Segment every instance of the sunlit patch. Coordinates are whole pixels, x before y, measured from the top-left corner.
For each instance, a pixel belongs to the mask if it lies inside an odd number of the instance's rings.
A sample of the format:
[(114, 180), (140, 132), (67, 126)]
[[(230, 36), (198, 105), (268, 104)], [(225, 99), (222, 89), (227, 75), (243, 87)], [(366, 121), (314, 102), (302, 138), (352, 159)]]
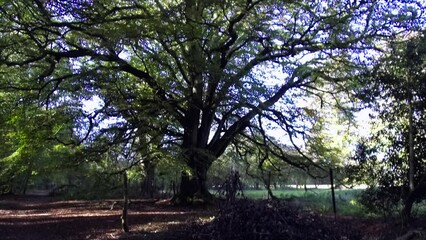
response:
[(145, 232), (151, 233), (155, 233), (167, 231), (168, 230), (173, 226), (183, 225), (186, 224), (185, 222), (181, 221), (172, 221), (168, 222), (154, 222), (142, 225), (138, 230)]
[(41, 219), (39, 220), (33, 221), (29, 221), (15, 222), (1, 222), (0, 225), (9, 226), (18, 226), (16, 225), (25, 226), (37, 224), (55, 224), (57, 223), (57, 219), (47, 220), (49, 219)]
[(211, 222), (215, 220), (216, 217), (215, 216), (211, 216), (209, 217), (201, 217), (199, 218), (200, 222), (198, 223), (202, 224), (206, 224)]
[[(30, 212), (31, 216), (37, 217), (41, 217), (52, 216), (51, 213), (31, 213)], [(18, 217), (16, 218), (21, 218), (21, 217), (25, 218), (29, 216), (29, 213), (24, 213), (26, 214), (11, 214), (8, 216)]]
[(140, 211), (136, 212), (137, 211), (132, 211), (132, 214), (135, 215), (188, 215), (192, 213), (185, 212), (167, 211), (150, 211), (144, 212)]
[[(142, 239), (150, 236), (159, 239), (171, 233), (184, 234), (193, 224), (202, 225), (213, 221), (212, 212), (204, 212), (191, 209), (175, 209), (146, 203), (136, 204), (131, 207), (128, 212), (130, 233), (123, 233), (120, 226), (120, 217), (122, 213), (121, 207), (114, 210), (110, 210), (111, 201), (71, 201), (51, 202), (47, 201), (43, 202), (7, 202), (5, 201), (0, 203), (4, 208), (0, 210), (0, 225), (5, 229), (12, 229), (16, 228), (29, 229), (33, 229), (30, 231), (46, 231), (53, 226), (57, 229), (68, 229), (68, 226), (84, 223), (84, 226), (81, 231), (75, 234), (79, 236), (79, 239), (122, 239), (131, 238)], [(69, 230), (57, 230), (66, 232)]]
[(54, 211), (44, 212), (30, 211), (26, 210), (28, 211), (0, 211), (0, 219), (21, 218), (26, 218), (30, 216), (33, 218), (37, 218), (42, 217), (43, 219), (56, 218), (64, 218), (85, 217), (98, 217), (113, 216), (117, 216), (117, 212), (107, 211), (86, 212), (72, 211)]
[(132, 225), (132, 231), (142, 233), (147, 233), (152, 234), (164, 232), (168, 231), (172, 229), (182, 229), (182, 227), (191, 226), (192, 224), (203, 225), (209, 223), (215, 219), (215, 217), (213, 216), (206, 216), (202, 217), (192, 216), (185, 219), (180, 220), (166, 221), (161, 221), (161, 219), (153, 219), (155, 220), (145, 224)]

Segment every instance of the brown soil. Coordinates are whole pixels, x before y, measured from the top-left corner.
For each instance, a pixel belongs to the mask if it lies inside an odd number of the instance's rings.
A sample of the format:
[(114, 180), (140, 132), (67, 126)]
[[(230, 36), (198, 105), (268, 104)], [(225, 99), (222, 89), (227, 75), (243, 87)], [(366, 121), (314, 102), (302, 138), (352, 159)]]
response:
[[(50, 240), (73, 239), (77, 240), (90, 239), (142, 239), (146, 240), (163, 239), (169, 240), (176, 239), (191, 239), (190, 229), (194, 229), (194, 224), (203, 224), (211, 221), (216, 212), (213, 208), (189, 207), (178, 207), (170, 205), (168, 201), (156, 202), (148, 200), (133, 201), (130, 206), (128, 219), (130, 227), (130, 233), (123, 233), (121, 229), (121, 206), (117, 205), (111, 210), (114, 200), (84, 201), (61, 201), (57, 199), (46, 197), (28, 197), (11, 196), (0, 198), (0, 240)], [(363, 233), (363, 240), (384, 239), (394, 239), (408, 230), (401, 229), (400, 224), (385, 222), (381, 220), (365, 220), (348, 217), (342, 217), (337, 221), (349, 223), (357, 230)], [(409, 239), (426, 239), (425, 227), (426, 217), (415, 221), (412, 230), (422, 230), (418, 238), (405, 238)]]
[(188, 228), (193, 224), (208, 221), (213, 214), (212, 210), (198, 208), (194, 210), (189, 208), (172, 206), (164, 202), (157, 203), (147, 200), (143, 200), (131, 203), (128, 220), (130, 227), (130, 233), (124, 234), (121, 229), (121, 207), (116, 205), (111, 211), (113, 200), (91, 201), (59, 201), (46, 197), (9, 197), (0, 199), (0, 239), (7, 240), (48, 240), (73, 239), (78, 240), (89, 239), (185, 239), (188, 234)]

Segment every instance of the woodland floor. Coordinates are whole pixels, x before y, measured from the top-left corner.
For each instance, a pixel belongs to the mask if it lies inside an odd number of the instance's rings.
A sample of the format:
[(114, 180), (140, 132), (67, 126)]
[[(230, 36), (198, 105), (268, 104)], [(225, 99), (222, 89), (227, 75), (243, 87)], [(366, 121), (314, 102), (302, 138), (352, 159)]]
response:
[(14, 197), (0, 198), (0, 240), (48, 240), (73, 239), (77, 240), (90, 239), (185, 239), (187, 234), (187, 228), (193, 224), (207, 220), (214, 214), (213, 210), (205, 209), (192, 209), (188, 207), (177, 207), (164, 203), (158, 203), (148, 200), (133, 201), (130, 206), (128, 220), (130, 228), (130, 233), (124, 234), (121, 229), (121, 206), (115, 205), (114, 210), (110, 210), (114, 200), (88, 201), (60, 201), (47, 197)]
[[(25, 240), (96, 239), (142, 239), (146, 240), (161, 239), (190, 239), (190, 229), (196, 224), (202, 224), (208, 222), (216, 213), (213, 207), (205, 208), (176, 207), (164, 202), (156, 202), (148, 200), (140, 200), (132, 202), (129, 211), (129, 217), (130, 233), (124, 234), (121, 230), (121, 207), (117, 205), (111, 211), (112, 200), (88, 201), (61, 201), (48, 197), (9, 196), (0, 198), (0, 240)], [(337, 220), (347, 223), (351, 222), (355, 230), (363, 233), (363, 239), (383, 239), (385, 232), (389, 237), (389, 233), (398, 231), (398, 227), (393, 224), (385, 223), (379, 220), (367, 220), (351, 218), (341, 218)], [(426, 221), (424, 219), (416, 225), (426, 226)]]

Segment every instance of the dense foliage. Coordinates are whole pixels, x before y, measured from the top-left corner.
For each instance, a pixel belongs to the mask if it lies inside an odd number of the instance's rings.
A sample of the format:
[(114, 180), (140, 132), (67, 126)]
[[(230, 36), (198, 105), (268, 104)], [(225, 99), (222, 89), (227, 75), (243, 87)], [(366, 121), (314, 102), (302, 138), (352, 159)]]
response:
[[(402, 201), (404, 208), (404, 215), (410, 215), (412, 204), (426, 198), (426, 157), (424, 149), (426, 145), (425, 130), (426, 108), (426, 76), (425, 71), (426, 53), (424, 32), (416, 32), (405, 39), (391, 43), (389, 54), (384, 56), (372, 70), (366, 74), (359, 96), (366, 103), (376, 112), (377, 125), (369, 140), (365, 140), (359, 144), (354, 159), (355, 165), (351, 170), (351, 175), (358, 180), (366, 180), (372, 188), (365, 202), (372, 204), (377, 201), (378, 208), (390, 208), (397, 206)], [(371, 198), (377, 198), (375, 202)]]

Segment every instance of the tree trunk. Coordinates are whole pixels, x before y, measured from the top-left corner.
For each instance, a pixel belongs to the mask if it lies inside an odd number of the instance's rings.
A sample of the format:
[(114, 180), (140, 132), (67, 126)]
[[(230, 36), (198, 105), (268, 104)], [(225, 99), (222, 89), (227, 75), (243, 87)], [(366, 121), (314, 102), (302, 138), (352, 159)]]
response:
[(196, 193), (200, 195), (202, 198), (206, 197), (210, 198), (211, 196), (211, 195), (207, 186), (207, 176), (208, 168), (207, 166), (203, 166), (203, 167), (200, 166), (193, 170), (197, 171), (196, 172), (196, 177), (197, 181), (198, 189)]
[(192, 171), (193, 175), (195, 178), (197, 182), (197, 188), (196, 193), (201, 197), (210, 197), (211, 195), (208, 189), (207, 184), (207, 174), (212, 161), (210, 160), (205, 156), (201, 156), (198, 154), (193, 154), (195, 155), (190, 158), (189, 164), (188, 164)]
[(268, 173), (267, 178), (263, 177), (265, 185), (265, 187), (267, 190), (268, 195), (268, 199), (272, 199), (274, 200), (278, 198), (273, 194), (271, 187), (271, 171), (268, 171)]
[(24, 180), (22, 184), (21, 191), (22, 195), (25, 195), (27, 191), (29, 180), (31, 175), (31, 171), (29, 168), (29, 170), (25, 175)]
[(416, 200), (422, 199), (426, 198), (426, 175), (425, 173), (421, 179), (420, 179), (415, 187), (411, 192), (410, 188), (409, 191), (407, 195), (404, 200), (404, 205), (401, 213), (402, 217), (403, 224), (407, 226), (411, 219), (411, 214), (412, 208)]
[(409, 100), (409, 190), (410, 192), (414, 191), (415, 187), (414, 179), (415, 171), (414, 149), (414, 142), (413, 123), (413, 108), (411, 98)]
[(188, 164), (192, 171), (192, 176), (188, 176), (184, 171), (182, 174), (180, 186), (180, 190), (176, 197), (174, 201), (178, 203), (186, 204), (188, 201), (188, 199), (193, 199), (195, 195), (196, 197), (204, 202), (208, 202), (211, 200), (212, 196), (207, 186), (207, 173), (211, 163), (207, 160), (198, 156), (194, 156), (189, 159)]
[(407, 197), (404, 201), (404, 205), (402, 211), (402, 219), (403, 225), (408, 225), (409, 222), (411, 218), (411, 214), (413, 203), (414, 205), (414, 199), (415, 201), (414, 195), (410, 192)]
[(409, 187), (407, 196), (404, 200), (404, 205), (402, 211), (402, 217), (403, 223), (404, 225), (408, 224), (409, 221), (411, 217), (411, 213), (412, 207), (414, 203), (415, 197), (415, 184), (414, 179), (415, 169), (414, 154), (414, 150), (413, 117), (413, 108), (411, 99), (410, 97), (408, 101), (409, 107), (409, 137), (408, 141), (409, 147), (409, 160), (408, 158), (409, 166), (408, 181)]
[(156, 169), (156, 164), (151, 161), (147, 161), (145, 162), (144, 163), (144, 167), (145, 177), (142, 182), (141, 187), (141, 192), (143, 197), (146, 197), (153, 198), (156, 193), (155, 175)]
[(22, 194), (25, 195), (27, 191), (28, 186), (32, 171), (33, 166), (33, 162), (31, 161), (29, 164), (28, 168), (25, 175), (24, 180), (22, 184), (21, 191)]
[(125, 233), (129, 232), (128, 223), (128, 182), (127, 173), (125, 170), (123, 173), (123, 195), (123, 204), (121, 220), (122, 225), (122, 229)]
[(330, 183), (331, 187), (332, 201), (333, 210), (334, 216), (335, 221), (337, 216), (336, 205), (335, 195), (334, 186), (334, 181), (333, 172), (332, 168), (329, 169)]

